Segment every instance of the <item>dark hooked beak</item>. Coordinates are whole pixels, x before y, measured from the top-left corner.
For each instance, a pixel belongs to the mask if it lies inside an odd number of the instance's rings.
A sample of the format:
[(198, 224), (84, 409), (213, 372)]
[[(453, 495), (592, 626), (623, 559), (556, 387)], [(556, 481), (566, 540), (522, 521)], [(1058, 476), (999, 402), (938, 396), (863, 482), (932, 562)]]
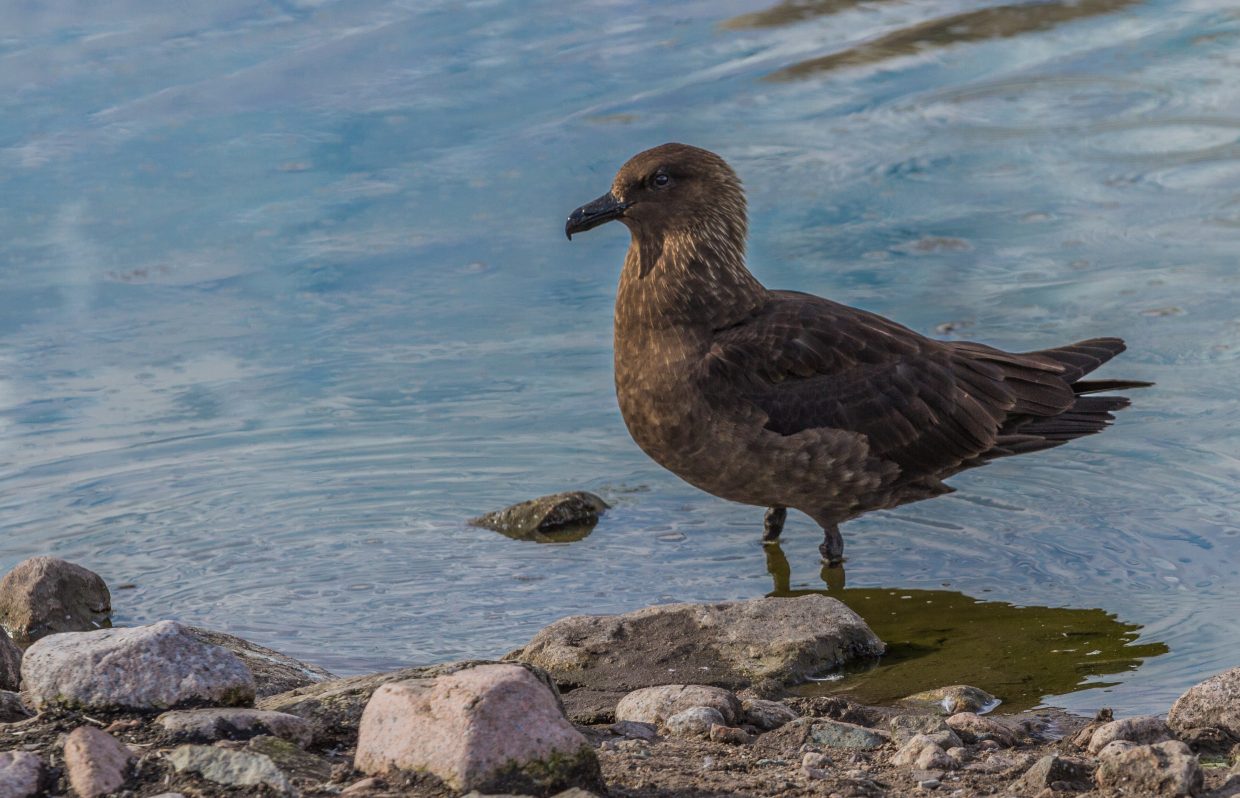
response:
[(566, 235), (570, 241), (573, 234), (587, 231), (604, 223), (621, 217), (629, 204), (619, 202), (613, 194), (609, 192), (595, 200), (573, 211), (568, 218), (565, 228)]

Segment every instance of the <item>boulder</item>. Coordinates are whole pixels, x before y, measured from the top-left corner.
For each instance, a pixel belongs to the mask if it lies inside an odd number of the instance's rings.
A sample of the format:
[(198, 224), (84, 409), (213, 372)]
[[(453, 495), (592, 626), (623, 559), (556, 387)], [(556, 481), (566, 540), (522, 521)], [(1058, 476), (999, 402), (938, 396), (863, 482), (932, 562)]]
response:
[(1013, 747), (1017, 742), (1016, 735), (1010, 728), (995, 720), (969, 712), (959, 712), (947, 718), (946, 723), (960, 738), (965, 743), (971, 744), (985, 740), (992, 740), (1002, 747)]
[(742, 703), (743, 721), (763, 731), (774, 730), (798, 718), (798, 713), (786, 705), (777, 701), (761, 699), (747, 699)]
[(510, 538), (543, 542), (568, 542), (585, 538), (597, 523), (601, 514), (610, 506), (599, 497), (586, 491), (573, 491), (544, 496), (514, 505), (470, 520), (470, 524), (499, 532)]
[(657, 724), (664, 723), (668, 718), (689, 708), (711, 707), (722, 717), (714, 722), (735, 726), (742, 716), (741, 702), (733, 693), (722, 688), (698, 685), (663, 685), (636, 690), (626, 695), (616, 706), (615, 715), (617, 721), (633, 721)]
[(71, 732), (65, 739), (63, 751), (65, 766), (70, 784), (79, 798), (96, 798), (116, 791), (125, 783), (134, 757), (130, 750), (106, 732), (91, 726), (81, 726)]
[[(490, 661), (468, 660), (424, 667), (408, 668), (389, 672), (328, 680), (260, 699), (257, 708), (296, 715), (310, 721), (316, 729), (316, 740), (326, 743), (349, 737), (356, 733), (363, 712), (373, 693), (384, 684), (412, 679), (431, 679), (484, 664), (496, 664)], [(552, 692), (559, 706), (558, 690), (545, 672), (531, 666), (524, 666)]]
[(951, 715), (963, 712), (984, 713), (992, 710), (1001, 703), (996, 697), (981, 689), (966, 685), (953, 685), (914, 694), (903, 698), (901, 702), (946, 715)]
[(191, 634), (205, 643), (222, 647), (234, 653), (246, 666), (254, 676), (257, 698), (263, 698), (305, 686), (319, 683), (338, 678), (320, 667), (296, 660), (281, 653), (229, 634), (197, 627), (187, 627)]
[(38, 755), (24, 751), (2, 751), (0, 755), (0, 796), (7, 798), (29, 798), (44, 794), (42, 790), (46, 776), (45, 766)]
[(1095, 767), (1093, 763), (1078, 758), (1061, 756), (1052, 754), (1043, 757), (1033, 764), (1021, 778), (1017, 785), (1032, 794), (1040, 793), (1044, 789), (1056, 784), (1068, 785), (1077, 790), (1089, 789)]
[(104, 710), (156, 711), (182, 706), (205, 705), (247, 705), (253, 702), (254, 684), (252, 675), (235, 655), (220, 647), (204, 644), (177, 622), (165, 621), (147, 626), (50, 635), (35, 642), (26, 652), (22, 664), (23, 689), (35, 708), (58, 706), (83, 710)]
[(262, 735), (269, 735), (287, 740), (303, 748), (312, 742), (314, 735), (313, 723), (301, 717), (285, 713), (245, 708), (207, 708), (165, 712), (156, 718), (156, 722), (174, 741), (208, 743), (223, 739), (236, 740), (245, 740)]
[(1161, 718), (1154, 716), (1142, 716), (1111, 721), (1100, 726), (1094, 731), (1087, 748), (1090, 754), (1097, 754), (1112, 741), (1121, 740), (1139, 744), (1151, 744), (1173, 739), (1171, 732), (1167, 725)]
[(715, 708), (706, 706), (694, 706), (678, 712), (668, 717), (664, 721), (669, 736), (682, 738), (705, 737), (709, 736), (712, 726), (726, 726), (724, 719), (720, 712)]
[(267, 756), (247, 751), (200, 745), (183, 745), (173, 750), (166, 758), (177, 772), (185, 771), (198, 774), (208, 780), (225, 785), (241, 787), (265, 786), (282, 794), (291, 794), (292, 786), (288, 779)]
[(0, 690), (14, 691), (19, 689), (20, 683), (20, 665), (23, 651), (15, 644), (4, 630), (0, 628)]
[(509, 664), (492, 664), (465, 669), (433, 679), (423, 678), (385, 684), (374, 692), (361, 718), (354, 767), (365, 774), (379, 775), (394, 770), (429, 772), (457, 791), (478, 790), (489, 793), (512, 792), (545, 795), (573, 786), (602, 788), (598, 759), (586, 739), (566, 720), (553, 692), (527, 669)]
[(1171, 708), (1167, 721), (1170, 728), (1178, 732), (1200, 727), (1215, 727), (1223, 729), (1236, 739), (1240, 739), (1240, 666), (1218, 674), (1192, 687), (1177, 699)]
[(1095, 782), (1099, 788), (1124, 790), (1128, 794), (1146, 796), (1195, 796), (1203, 789), (1203, 774), (1196, 757), (1184, 743), (1172, 740), (1151, 745), (1135, 745), (1127, 741), (1115, 740), (1099, 751)]
[(875, 658), (885, 650), (883, 644), (856, 613), (834, 598), (813, 594), (792, 598), (770, 597), (714, 604), (677, 604), (659, 605), (615, 616), (573, 616), (556, 621), (536, 634), (529, 644), (504, 659), (531, 663), (546, 670), (556, 681), (598, 690), (631, 689), (684, 682), (689, 675), (697, 683), (736, 688), (769, 679), (784, 683), (798, 682), (856, 659)]
[(55, 633), (94, 630), (110, 626), (111, 607), (110, 594), (104, 580), (96, 574), (80, 566), (55, 557), (42, 556), (24, 560), (12, 569), (0, 582), (0, 624), (20, 648), (25, 648), (44, 636)]

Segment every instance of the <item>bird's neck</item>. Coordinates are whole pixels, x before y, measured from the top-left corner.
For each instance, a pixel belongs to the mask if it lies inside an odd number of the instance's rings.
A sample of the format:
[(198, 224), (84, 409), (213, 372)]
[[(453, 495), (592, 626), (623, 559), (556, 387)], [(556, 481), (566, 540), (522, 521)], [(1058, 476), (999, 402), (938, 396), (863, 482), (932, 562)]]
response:
[(649, 330), (668, 327), (693, 328), (708, 332), (733, 325), (750, 316), (767, 301), (767, 291), (746, 267), (743, 239), (738, 244), (733, 238), (677, 232), (669, 232), (657, 237), (634, 234), (625, 261), (617, 296), (616, 315), (617, 332)]

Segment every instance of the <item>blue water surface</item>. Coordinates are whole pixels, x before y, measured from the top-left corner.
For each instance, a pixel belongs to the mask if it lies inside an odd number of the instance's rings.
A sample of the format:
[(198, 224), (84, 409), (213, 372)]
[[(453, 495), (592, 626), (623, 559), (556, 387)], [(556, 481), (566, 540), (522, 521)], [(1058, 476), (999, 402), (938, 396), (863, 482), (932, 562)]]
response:
[[(922, 332), (1024, 350), (1100, 335), (1124, 336), (1131, 350), (1105, 374), (1153, 381), (1107, 434), (955, 477), (956, 495), (859, 519), (845, 528), (850, 586), (947, 589), (1014, 604), (1105, 609), (1170, 649), (1107, 686), (1044, 699), (1070, 709), (1162, 712), (1187, 685), (1238, 662), (1240, 554), (1240, 12), (1229, 0), (1083, 0), (1002, 6), (1001, 0), (637, 2), (398, 1), (22, 3), (0, 4), (0, 567), (47, 552), (88, 565), (112, 584), (118, 624), (176, 618), (238, 634), (343, 673), (506, 652), (563, 614), (625, 611), (661, 601), (743, 599), (772, 590), (759, 540), (761, 512), (702, 495), (649, 462), (628, 438), (611, 393), (611, 306), (627, 235), (616, 225), (564, 242), (566, 213), (608, 189), (613, 171), (634, 151), (675, 139), (727, 156), (750, 190), (752, 268), (768, 285), (811, 291), (891, 316)], [(465, 524), (470, 515), (570, 487), (594, 490), (617, 505), (587, 539), (559, 546), (519, 542)], [(784, 536), (794, 586), (820, 587), (814, 525), (796, 516)]]

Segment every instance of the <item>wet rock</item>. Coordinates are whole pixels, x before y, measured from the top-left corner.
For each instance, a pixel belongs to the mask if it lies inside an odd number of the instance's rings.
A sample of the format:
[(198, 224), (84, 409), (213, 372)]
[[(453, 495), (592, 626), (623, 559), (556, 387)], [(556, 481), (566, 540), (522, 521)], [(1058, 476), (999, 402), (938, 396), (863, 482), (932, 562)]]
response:
[[(466, 660), (425, 667), (408, 668), (389, 672), (330, 680), (310, 685), (261, 699), (257, 704), (258, 708), (296, 715), (310, 721), (316, 729), (316, 741), (327, 743), (338, 739), (351, 737), (355, 733), (366, 705), (375, 691), (384, 684), (420, 678), (432, 679), (484, 664), (496, 664), (489, 661)], [(547, 673), (531, 666), (525, 666), (555, 695), (558, 702), (558, 692)]]
[(559, 493), (541, 497), (469, 520), (469, 524), (493, 530), (512, 538), (542, 542), (565, 542), (583, 538), (590, 532), (609, 505), (599, 497), (589, 492), (576, 491)]
[(21, 649), (12, 641), (4, 630), (0, 628), (0, 690), (18, 690), (20, 685), (20, 665), (22, 654)]
[(19, 647), (26, 648), (42, 637), (56, 633), (94, 630), (110, 626), (111, 607), (110, 594), (103, 579), (85, 568), (58, 558), (45, 556), (27, 559), (15, 566), (0, 582), (0, 624)]
[(458, 791), (476, 789), (486, 792), (526, 792), (543, 795), (572, 786), (602, 787), (598, 758), (583, 736), (565, 719), (552, 691), (529, 671), (513, 664), (475, 666), (433, 679), (417, 679), (386, 684), (375, 691), (362, 716), (354, 766), (365, 774), (379, 775), (393, 769), (430, 772)]
[(332, 765), (328, 760), (305, 751), (289, 740), (267, 735), (262, 735), (249, 739), (245, 750), (268, 757), (278, 769), (287, 776), (294, 785), (307, 785), (328, 780), (332, 774)]
[(798, 713), (786, 705), (776, 701), (760, 699), (748, 699), (742, 702), (743, 721), (761, 730), (767, 731), (776, 729), (798, 718)]
[(244, 740), (263, 735), (275, 736), (289, 741), (301, 747), (309, 745), (313, 739), (314, 731), (312, 723), (300, 717), (284, 713), (246, 708), (209, 708), (189, 710), (175, 710), (156, 717), (156, 721), (174, 741), (207, 743), (222, 739), (235, 740)]
[(663, 721), (670, 736), (682, 738), (705, 737), (709, 735), (712, 726), (719, 725), (724, 725), (725, 721), (721, 713), (715, 708), (706, 706), (693, 706), (669, 716)]
[(710, 727), (708, 738), (713, 741), (734, 745), (746, 745), (752, 742), (753, 738), (751, 735), (742, 729), (715, 724)]
[(80, 798), (95, 798), (116, 791), (126, 782), (129, 769), (134, 757), (127, 747), (105, 732), (90, 726), (82, 726), (72, 731), (65, 739), (63, 751), (65, 766), (70, 784)]
[(26, 651), (22, 665), (23, 689), (35, 708), (58, 706), (87, 710), (114, 710), (151, 711), (196, 704), (243, 705), (253, 703), (254, 679), (238, 658), (227, 650), (202, 643), (177, 622), (165, 621), (148, 626), (51, 635), (37, 641)]
[(263, 698), (305, 686), (320, 683), (337, 678), (333, 674), (319, 667), (296, 660), (281, 653), (232, 635), (196, 627), (187, 627), (192, 635), (205, 643), (222, 647), (234, 653), (246, 666), (254, 676), (257, 698)]
[(1020, 779), (1018, 785), (1033, 794), (1056, 784), (1070, 785), (1076, 790), (1087, 790), (1092, 780), (1095, 765), (1087, 760), (1071, 757), (1060, 756), (1051, 754), (1043, 757), (1033, 764)]
[(969, 712), (960, 712), (947, 718), (946, 723), (960, 738), (963, 742), (971, 744), (986, 740), (992, 740), (1003, 747), (1013, 747), (1017, 742), (1016, 735), (1010, 728), (995, 720)]
[(1166, 723), (1156, 716), (1143, 716), (1112, 721), (1095, 729), (1088, 746), (1089, 753), (1098, 754), (1106, 745), (1116, 740), (1122, 740), (1140, 744), (1158, 743), (1172, 739), (1172, 734)]
[(1151, 745), (1135, 745), (1127, 741), (1117, 740), (1110, 743), (1099, 752), (1095, 781), (1098, 787), (1126, 790), (1128, 794), (1148, 796), (1190, 796), (1199, 794), (1203, 785), (1203, 774), (1196, 757), (1184, 743), (1172, 740)]
[(770, 678), (789, 684), (856, 659), (877, 657), (885, 647), (859, 616), (836, 599), (815, 594), (792, 598), (763, 598), (715, 604), (679, 604), (659, 605), (616, 616), (575, 616), (562, 619), (541, 630), (528, 645), (504, 658), (531, 663), (547, 670), (557, 681), (599, 690), (631, 689), (686, 681), (688, 675), (697, 683), (735, 688)]
[(1192, 687), (1177, 699), (1171, 708), (1167, 721), (1170, 728), (1179, 731), (1200, 727), (1215, 727), (1223, 729), (1236, 739), (1240, 739), (1240, 666), (1218, 674)]
[(1000, 704), (996, 697), (979, 688), (963, 685), (955, 685), (917, 693), (902, 699), (902, 703), (918, 706), (947, 715), (951, 715), (963, 712), (982, 713), (988, 712)]
[(742, 718), (742, 704), (732, 692), (721, 688), (699, 685), (663, 685), (636, 690), (626, 695), (616, 706), (615, 716), (618, 721), (634, 721), (657, 724), (666, 722), (671, 716), (693, 707), (709, 707), (715, 709), (722, 718), (716, 722), (734, 725)]
[(290, 794), (293, 788), (288, 779), (267, 756), (246, 751), (199, 745), (183, 745), (173, 750), (166, 758), (176, 771), (196, 773), (208, 780), (225, 785), (242, 787), (247, 786), (266, 786), (282, 794)]
[(0, 751), (0, 796), (7, 798), (27, 798), (42, 794), (42, 789), (45, 779), (45, 770), (42, 760), (35, 754), (24, 751)]
[(0, 723), (10, 723), (20, 721), (25, 719), (33, 714), (24, 705), (19, 694), (5, 690), (0, 690)]

